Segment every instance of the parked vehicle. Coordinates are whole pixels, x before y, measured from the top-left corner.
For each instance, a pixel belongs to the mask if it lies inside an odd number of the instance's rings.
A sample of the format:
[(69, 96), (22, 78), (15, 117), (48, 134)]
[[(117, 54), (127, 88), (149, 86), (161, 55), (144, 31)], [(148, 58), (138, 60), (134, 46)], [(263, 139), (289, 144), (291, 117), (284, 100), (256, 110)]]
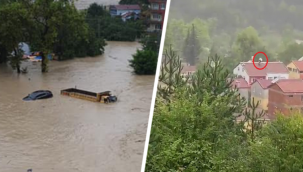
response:
[(36, 91), (23, 98), (24, 101), (32, 101), (42, 99), (52, 98), (53, 96), (52, 92), (47, 90), (40, 90)]

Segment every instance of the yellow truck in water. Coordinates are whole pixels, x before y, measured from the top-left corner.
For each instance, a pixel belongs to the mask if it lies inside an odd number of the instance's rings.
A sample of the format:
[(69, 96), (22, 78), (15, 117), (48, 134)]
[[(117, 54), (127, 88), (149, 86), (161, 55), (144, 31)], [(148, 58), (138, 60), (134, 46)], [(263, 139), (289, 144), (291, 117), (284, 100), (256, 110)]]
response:
[(105, 103), (113, 103), (117, 101), (117, 97), (112, 95), (111, 95), (110, 91), (108, 91), (97, 93), (87, 91), (74, 88), (68, 88), (70, 89), (61, 90), (61, 95), (69, 96), (72, 97), (85, 100), (96, 102)]

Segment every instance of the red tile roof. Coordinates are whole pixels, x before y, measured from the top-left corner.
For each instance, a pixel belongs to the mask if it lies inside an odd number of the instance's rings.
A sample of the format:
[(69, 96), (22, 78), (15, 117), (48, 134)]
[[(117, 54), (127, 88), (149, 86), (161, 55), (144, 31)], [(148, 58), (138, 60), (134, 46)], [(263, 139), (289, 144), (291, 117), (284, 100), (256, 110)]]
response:
[(194, 72), (196, 71), (196, 66), (183, 66), (183, 68), (181, 72), (181, 73), (185, 74), (183, 73)]
[(275, 84), (272, 85), (278, 85), (281, 90), (285, 93), (303, 93), (303, 80), (301, 79), (282, 79), (278, 80)]
[[(252, 62), (241, 62), (241, 63), (249, 76), (265, 76), (269, 73), (288, 73), (288, 70), (286, 66), (281, 62), (268, 62), (268, 65), (263, 70), (259, 70), (255, 68)], [(257, 62), (255, 62), (255, 64), (258, 68), (262, 68), (264, 67), (266, 63), (265, 62), (261, 62), (260, 64)]]
[(303, 61), (293, 61), (294, 65), (296, 66), (299, 71), (303, 71)]
[(140, 10), (141, 9), (139, 5), (115, 5), (114, 7), (118, 10)]
[(253, 84), (257, 82), (263, 89), (267, 89), (272, 83), (271, 80), (261, 79), (256, 79), (256, 80)]
[(235, 78), (232, 83), (232, 87), (235, 88), (235, 87), (239, 89), (250, 88), (250, 86), (246, 81), (244, 78)]

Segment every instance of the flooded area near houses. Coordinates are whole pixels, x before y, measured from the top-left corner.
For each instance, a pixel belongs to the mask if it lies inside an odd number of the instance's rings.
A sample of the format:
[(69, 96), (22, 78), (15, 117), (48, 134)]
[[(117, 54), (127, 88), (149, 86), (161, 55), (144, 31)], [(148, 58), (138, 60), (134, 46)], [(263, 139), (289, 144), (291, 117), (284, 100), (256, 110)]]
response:
[[(23, 63), (23, 67), (27, 64), (29, 73), (24, 75), (18, 75), (9, 68), (2, 64), (0, 68), (0, 172), (24, 172), (28, 169), (33, 169), (33, 172), (105, 172), (140, 171), (144, 147), (144, 143), (154, 82), (154, 76), (138, 76), (133, 74), (128, 61), (141, 45), (137, 43), (109, 42), (104, 55), (97, 57), (80, 58), (63, 62), (51, 61), (49, 65), (49, 72), (41, 75), (39, 62), (35, 65), (30, 62)], [(79, 89), (97, 92), (109, 90), (118, 97), (118, 102), (111, 104), (104, 104), (92, 102), (60, 95), (60, 90), (76, 86)], [(23, 97), (36, 90), (42, 89), (53, 91), (54, 97), (50, 99), (27, 102), (22, 101)]]

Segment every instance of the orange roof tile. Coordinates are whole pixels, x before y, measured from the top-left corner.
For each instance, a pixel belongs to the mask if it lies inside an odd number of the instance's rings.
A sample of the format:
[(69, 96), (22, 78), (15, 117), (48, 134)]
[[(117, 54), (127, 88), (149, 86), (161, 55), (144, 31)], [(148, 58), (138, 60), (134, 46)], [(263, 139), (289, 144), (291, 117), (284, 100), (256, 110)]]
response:
[(296, 66), (299, 71), (303, 71), (303, 61), (293, 61), (294, 65)]
[(286, 93), (303, 93), (303, 80), (301, 79), (280, 79), (282, 80), (278, 80), (275, 84), (279, 86), (282, 91)]
[[(269, 73), (288, 73), (288, 70), (285, 65), (281, 62), (268, 62), (268, 65), (263, 70), (259, 70), (255, 68), (252, 62), (241, 62), (241, 63), (249, 76), (265, 76)], [(255, 62), (255, 64), (258, 68), (262, 68), (264, 67), (266, 63), (265, 62), (261, 62), (260, 64), (257, 62)]]

